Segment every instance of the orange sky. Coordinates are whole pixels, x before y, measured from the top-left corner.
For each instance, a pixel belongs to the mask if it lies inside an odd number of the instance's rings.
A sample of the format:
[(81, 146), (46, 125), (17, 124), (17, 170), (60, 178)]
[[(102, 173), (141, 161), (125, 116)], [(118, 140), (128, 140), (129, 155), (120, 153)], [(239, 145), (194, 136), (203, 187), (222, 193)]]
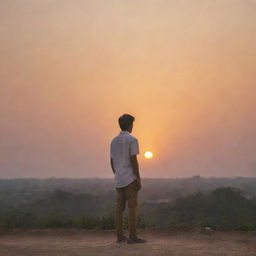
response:
[[(134, 134), (139, 140), (141, 152), (139, 159), (142, 177), (185, 177), (194, 175), (211, 176), (256, 176), (256, 117), (255, 113), (256, 105), (256, 0), (250, 0), (128, 0), (91, 1), (81, 0), (16, 0), (8, 1), (0, 0), (1, 7), (0, 12), (0, 118), (0, 178), (29, 177), (112, 177), (109, 161), (109, 142), (119, 131), (117, 119), (123, 112), (135, 115)], [(153, 160), (144, 160), (143, 153), (150, 149), (154, 154)]]

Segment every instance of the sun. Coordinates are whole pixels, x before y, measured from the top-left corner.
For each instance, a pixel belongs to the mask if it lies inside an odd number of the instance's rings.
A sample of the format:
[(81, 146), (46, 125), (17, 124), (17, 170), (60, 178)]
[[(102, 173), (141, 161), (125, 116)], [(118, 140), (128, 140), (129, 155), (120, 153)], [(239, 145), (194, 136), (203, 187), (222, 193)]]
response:
[(147, 159), (151, 159), (153, 157), (153, 153), (149, 151), (147, 151), (146, 153), (145, 151), (144, 157)]

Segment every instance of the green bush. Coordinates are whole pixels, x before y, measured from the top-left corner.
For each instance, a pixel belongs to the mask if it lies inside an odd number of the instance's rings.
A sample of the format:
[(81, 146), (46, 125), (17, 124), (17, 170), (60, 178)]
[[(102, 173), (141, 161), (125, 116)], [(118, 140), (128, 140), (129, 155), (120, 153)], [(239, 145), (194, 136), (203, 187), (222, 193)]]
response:
[(84, 216), (80, 216), (73, 219), (73, 225), (75, 228), (84, 229), (95, 229), (99, 227), (99, 223), (100, 223), (99, 217)]
[(14, 210), (13, 211), (9, 211), (3, 215), (2, 215), (0, 219), (0, 223), (1, 227), (8, 228), (32, 228), (37, 226), (38, 220), (37, 216), (30, 212), (26, 212)]
[(65, 228), (72, 227), (72, 218), (66, 216), (62, 216), (54, 212), (46, 216), (39, 219), (39, 226), (46, 228)]
[(113, 216), (109, 216), (105, 217), (104, 216), (100, 218), (100, 228), (105, 230), (106, 229), (114, 229), (115, 227), (114, 218)]

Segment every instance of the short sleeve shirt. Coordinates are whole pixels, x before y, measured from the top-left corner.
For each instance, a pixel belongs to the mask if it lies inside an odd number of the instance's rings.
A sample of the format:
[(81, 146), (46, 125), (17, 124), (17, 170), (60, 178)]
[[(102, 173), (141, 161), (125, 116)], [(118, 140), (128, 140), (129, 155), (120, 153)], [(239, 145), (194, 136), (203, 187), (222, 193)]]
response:
[(131, 163), (130, 156), (139, 154), (139, 147), (138, 140), (127, 131), (121, 131), (119, 135), (114, 138), (111, 143), (110, 152), (111, 157), (113, 161), (113, 165), (115, 170), (115, 183), (116, 187), (123, 187), (128, 185), (136, 179)]

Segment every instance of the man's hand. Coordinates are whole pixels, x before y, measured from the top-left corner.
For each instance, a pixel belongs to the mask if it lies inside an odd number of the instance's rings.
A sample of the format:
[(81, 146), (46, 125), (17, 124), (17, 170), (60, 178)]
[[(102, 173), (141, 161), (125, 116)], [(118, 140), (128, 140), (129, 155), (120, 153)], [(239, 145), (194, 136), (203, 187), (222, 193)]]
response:
[(139, 170), (139, 166), (138, 164), (137, 157), (136, 155), (132, 155), (130, 159), (131, 159), (131, 165), (133, 169), (134, 173), (136, 177), (137, 185), (137, 190), (140, 190), (141, 188), (141, 182)]
[(113, 159), (111, 158), (110, 160), (111, 166), (113, 173), (114, 175), (115, 173), (114, 164), (113, 163)]
[(137, 190), (139, 191), (140, 190), (142, 186), (141, 187), (141, 182), (138, 178), (136, 181), (137, 181)]

